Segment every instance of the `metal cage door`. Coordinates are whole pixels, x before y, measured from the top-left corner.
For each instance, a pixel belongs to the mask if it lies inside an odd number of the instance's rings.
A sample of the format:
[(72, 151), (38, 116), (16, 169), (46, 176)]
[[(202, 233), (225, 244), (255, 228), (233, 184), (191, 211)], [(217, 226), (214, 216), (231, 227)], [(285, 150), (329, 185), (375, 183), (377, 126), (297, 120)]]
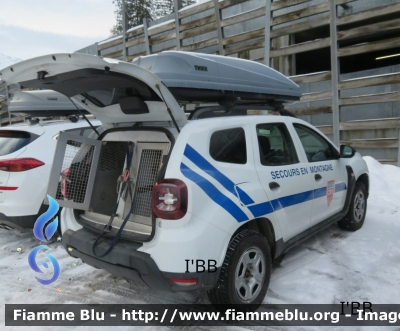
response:
[(85, 210), (89, 209), (94, 183), (97, 167), (98, 166), (102, 142), (97, 140), (67, 133), (60, 133), (58, 140), (51, 171), (47, 193), (57, 201), (61, 207), (64, 207)]

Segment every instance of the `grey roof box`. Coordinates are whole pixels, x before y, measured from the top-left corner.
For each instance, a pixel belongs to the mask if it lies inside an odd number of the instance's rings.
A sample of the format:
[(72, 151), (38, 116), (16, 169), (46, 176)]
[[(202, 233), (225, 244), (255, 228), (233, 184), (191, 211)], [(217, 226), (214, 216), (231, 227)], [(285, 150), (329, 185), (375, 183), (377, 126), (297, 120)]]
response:
[[(59, 116), (67, 116), (80, 113), (70, 99), (64, 95), (51, 90), (41, 90), (37, 91), (27, 91), (15, 92), (10, 104), (9, 109), (12, 114), (18, 115), (38, 117)], [(78, 105), (79, 108), (82, 113), (88, 114), (88, 112)]]
[(295, 83), (277, 71), (262, 64), (253, 61), (215, 55), (174, 51), (165, 51), (157, 54), (137, 58), (132, 63), (140, 66), (156, 74), (169, 89), (178, 101), (232, 101), (236, 100), (249, 101), (296, 101), (301, 97), (301, 90)]

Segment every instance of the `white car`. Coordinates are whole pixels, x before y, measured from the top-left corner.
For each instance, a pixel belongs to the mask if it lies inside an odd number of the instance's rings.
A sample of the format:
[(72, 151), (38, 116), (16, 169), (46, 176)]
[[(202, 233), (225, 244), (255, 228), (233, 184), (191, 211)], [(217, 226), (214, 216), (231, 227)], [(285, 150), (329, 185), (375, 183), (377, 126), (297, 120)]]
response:
[[(354, 231), (362, 226), (366, 214), (369, 180), (367, 165), (359, 154), (349, 146), (335, 147), (327, 137), (307, 122), (288, 116), (265, 116), (271, 109), (290, 116), (282, 107), (283, 102), (298, 100), (301, 94), (298, 86), (279, 73), (259, 63), (238, 59), (196, 53), (164, 52), (159, 54), (141, 58), (134, 64), (80, 54), (57, 54), (21, 62), (0, 72), (7, 81), (30, 87), (49, 87), (72, 98), (102, 122), (104, 131), (98, 137), (80, 138), (61, 133), (50, 178), (48, 193), (64, 207), (61, 214), (62, 243), (70, 255), (125, 279), (142, 281), (151, 288), (168, 291), (208, 290), (210, 302), (224, 304), (260, 304), (264, 299), (270, 279), (272, 260), (278, 258), (294, 245), (337, 221), (341, 227)], [(197, 108), (187, 119), (180, 105), (193, 101), (214, 102), (214, 106)], [(66, 151), (69, 142), (76, 140), (84, 144), (73, 159)]]
[[(40, 122), (35, 124), (24, 123), (0, 128), (0, 226), (8, 228), (23, 227), (32, 228), (38, 216), (47, 210), (47, 206), (43, 204), (46, 194), (50, 170), (52, 165), (59, 132), (63, 131), (87, 137), (93, 131), (86, 121), (82, 119), (75, 123), (67, 120)], [(93, 125), (99, 126), (101, 122), (92, 119)], [(77, 148), (70, 146), (71, 152), (76, 153)]]

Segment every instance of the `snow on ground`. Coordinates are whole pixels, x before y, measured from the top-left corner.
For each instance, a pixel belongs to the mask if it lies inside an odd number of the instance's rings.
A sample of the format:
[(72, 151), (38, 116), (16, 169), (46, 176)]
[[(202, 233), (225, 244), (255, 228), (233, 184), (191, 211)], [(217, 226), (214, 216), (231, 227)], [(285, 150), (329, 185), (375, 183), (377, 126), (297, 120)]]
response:
[[(370, 157), (364, 157), (369, 167), (371, 184), (367, 215), (364, 225), (358, 232), (346, 232), (334, 225), (288, 252), (280, 264), (274, 266), (269, 290), (264, 302), (274, 304), (281, 303), (308, 304), (315, 303), (328, 304), (343, 301), (370, 301), (376, 304), (400, 303), (399, 293), (400, 273), (400, 247), (398, 243), (400, 235), (400, 199), (400, 168), (389, 165), (382, 165)], [(139, 284), (128, 284), (124, 280), (113, 277), (104, 271), (95, 269), (68, 256), (58, 241), (50, 245), (51, 254), (57, 258), (61, 267), (61, 274), (56, 283), (48, 286), (41, 286), (34, 278), (35, 274), (28, 266), (27, 258), (31, 249), (40, 243), (32, 235), (31, 230), (11, 231), (0, 229), (0, 267), (2, 279), (0, 283), (0, 291), (4, 296), (0, 309), (4, 311), (4, 303), (90, 303), (94, 304), (117, 303), (181, 303), (208, 302), (207, 297), (189, 293), (167, 294), (150, 290)], [(0, 325), (4, 325), (4, 315), (0, 314)], [(40, 327), (40, 330), (53, 330), (54, 328)], [(75, 330), (88, 330), (88, 328), (76, 327)], [(124, 330), (129, 328), (119, 327), (118, 330)], [(8, 326), (5, 330), (15, 330)], [(306, 330), (311, 328), (298, 328)]]

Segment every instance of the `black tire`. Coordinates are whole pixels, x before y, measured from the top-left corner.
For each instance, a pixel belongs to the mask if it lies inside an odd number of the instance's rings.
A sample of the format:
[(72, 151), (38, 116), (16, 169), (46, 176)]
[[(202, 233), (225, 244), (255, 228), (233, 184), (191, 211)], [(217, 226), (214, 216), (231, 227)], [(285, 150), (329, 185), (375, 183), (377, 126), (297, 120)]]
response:
[[(271, 271), (271, 257), (270, 248), (268, 243), (264, 236), (255, 231), (246, 229), (240, 232), (233, 237), (230, 242), (227, 251), (216, 287), (207, 292), (209, 299), (212, 304), (228, 306), (240, 304), (246, 304), (251, 306), (251, 310), (256, 309), (262, 302), (268, 289)], [(256, 265), (249, 263), (245, 264), (244, 261), (253, 261), (252, 256), (256, 262), (256, 257), (260, 256), (260, 263)], [(243, 292), (251, 294), (251, 299), (247, 300), (243, 300)], [(256, 282), (251, 289), (248, 285), (247, 280)], [(242, 279), (243, 284), (235, 285), (236, 278), (240, 283)]]
[(62, 234), (61, 221), (61, 215), (62, 207), (60, 207), (58, 213), (57, 211), (58, 223), (58, 227), (57, 229), (59, 237), (62, 238)]
[(364, 222), (366, 214), (367, 208), (367, 192), (365, 186), (362, 182), (357, 182), (355, 186), (353, 194), (351, 200), (349, 210), (345, 218), (338, 222), (340, 228), (350, 231), (355, 231), (361, 228)]

